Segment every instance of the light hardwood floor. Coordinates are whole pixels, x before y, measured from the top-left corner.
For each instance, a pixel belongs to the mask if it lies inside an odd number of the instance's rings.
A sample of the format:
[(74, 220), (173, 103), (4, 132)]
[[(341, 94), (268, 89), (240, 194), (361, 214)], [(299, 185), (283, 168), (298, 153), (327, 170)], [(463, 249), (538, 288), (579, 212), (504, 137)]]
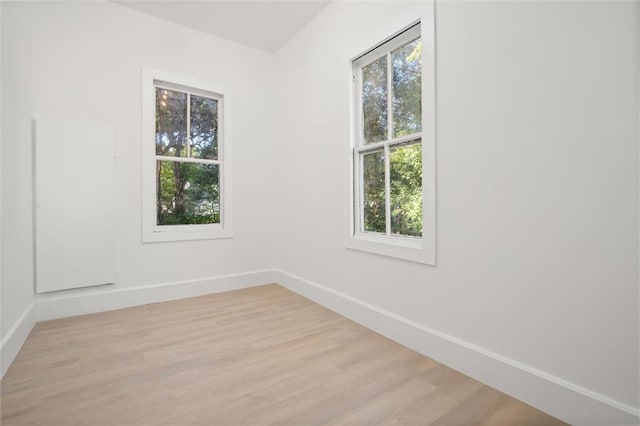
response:
[(529, 406), (385, 338), (277, 285), (249, 289), (102, 313), (38, 323), (2, 381), (2, 425), (264, 425), (268, 424), (291, 425), (461, 425), (554, 425), (563, 423)]

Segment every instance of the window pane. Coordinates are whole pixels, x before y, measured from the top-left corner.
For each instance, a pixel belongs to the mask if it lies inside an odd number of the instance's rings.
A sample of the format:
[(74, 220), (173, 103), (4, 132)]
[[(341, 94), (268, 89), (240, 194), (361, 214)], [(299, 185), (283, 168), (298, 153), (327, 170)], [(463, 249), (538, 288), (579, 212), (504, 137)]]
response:
[(220, 223), (219, 165), (187, 163), (169, 161), (157, 161), (157, 186), (158, 190), (157, 199), (157, 225), (201, 224)]
[(369, 65), (362, 68), (362, 89), (363, 131), (365, 144), (387, 140), (388, 119), (387, 108), (387, 58), (385, 56)]
[(191, 139), (191, 156), (196, 158), (213, 159), (218, 159), (218, 100), (192, 95), (190, 101), (190, 123), (191, 129), (190, 133)]
[(386, 231), (385, 202), (385, 176), (384, 151), (375, 151), (377, 152), (367, 153), (362, 155), (363, 180), (363, 222), (362, 227), (364, 231), (380, 232), (384, 233)]
[(180, 92), (156, 87), (156, 155), (186, 157), (187, 126), (186, 114), (187, 112), (187, 94)]
[(393, 52), (392, 53), (393, 83), (393, 123), (394, 137), (399, 137), (415, 133), (421, 131), (421, 41), (418, 39)]
[(415, 143), (393, 147), (390, 151), (390, 189), (391, 211), (391, 233), (401, 235), (422, 236), (422, 155), (421, 142)]

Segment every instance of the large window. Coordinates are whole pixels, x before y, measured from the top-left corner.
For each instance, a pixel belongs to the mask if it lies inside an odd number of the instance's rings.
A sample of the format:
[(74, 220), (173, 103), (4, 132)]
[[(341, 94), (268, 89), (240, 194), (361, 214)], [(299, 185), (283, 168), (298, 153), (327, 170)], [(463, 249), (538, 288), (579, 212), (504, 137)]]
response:
[[(425, 211), (424, 164), (423, 155), (426, 151), (423, 145), (423, 46), (420, 23), (416, 23), (372, 48), (353, 60), (354, 108), (352, 155), (353, 203), (351, 238), (371, 243), (420, 250), (425, 247), (425, 241), (434, 239), (431, 234), (425, 239)], [(380, 250), (368, 250), (382, 254), (433, 263), (432, 256), (410, 255), (405, 257), (407, 250), (400, 254), (391, 247)], [(368, 244), (369, 248), (376, 246)]]
[[(143, 191), (145, 196), (145, 231), (143, 237), (145, 241), (158, 241), (225, 237), (230, 236), (230, 213), (226, 205), (229, 201), (228, 187), (223, 183), (231, 177), (225, 172), (229, 165), (229, 139), (224, 118), (228, 113), (227, 94), (187, 81), (182, 77), (169, 76), (147, 71), (143, 80), (146, 90), (152, 89), (152, 93), (143, 93), (144, 127), (143, 155), (146, 166)], [(150, 183), (150, 168), (153, 168), (153, 184)], [(153, 107), (149, 105), (152, 97)]]

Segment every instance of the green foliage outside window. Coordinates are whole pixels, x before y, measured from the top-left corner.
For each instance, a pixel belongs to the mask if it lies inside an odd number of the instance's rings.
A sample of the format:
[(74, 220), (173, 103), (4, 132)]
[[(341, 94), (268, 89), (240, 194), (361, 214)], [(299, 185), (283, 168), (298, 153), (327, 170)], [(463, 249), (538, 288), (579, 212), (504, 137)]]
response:
[[(216, 100), (164, 88), (156, 88), (156, 155), (166, 157), (195, 158), (207, 160), (214, 160), (218, 158), (218, 101)], [(174, 161), (168, 159), (156, 160), (157, 195), (156, 200), (157, 225), (179, 225), (220, 223), (220, 166), (216, 164)]]
[(220, 222), (219, 199), (219, 169), (217, 165), (186, 163), (167, 161), (157, 161), (159, 173), (157, 209), (157, 225), (207, 224)]
[(422, 154), (421, 143), (415, 143), (410, 145), (399, 147), (391, 150), (390, 161), (390, 184), (391, 212), (391, 234), (422, 236)]
[[(391, 132), (391, 138), (399, 138), (421, 132), (422, 117), (421, 98), (421, 56), (422, 46), (419, 38), (362, 68), (362, 92), (363, 136), (365, 145), (388, 140)], [(398, 145), (392, 145), (389, 150), (390, 233), (394, 235), (415, 236), (422, 236), (422, 157), (421, 138), (417, 138)], [(384, 150), (361, 153), (362, 181), (362, 230), (371, 232), (386, 233), (385, 182), (385, 165)], [(387, 112), (388, 95), (392, 96), (391, 102), (393, 121), (390, 132), (388, 128), (390, 119)], [(387, 86), (387, 58), (391, 59), (391, 91)]]

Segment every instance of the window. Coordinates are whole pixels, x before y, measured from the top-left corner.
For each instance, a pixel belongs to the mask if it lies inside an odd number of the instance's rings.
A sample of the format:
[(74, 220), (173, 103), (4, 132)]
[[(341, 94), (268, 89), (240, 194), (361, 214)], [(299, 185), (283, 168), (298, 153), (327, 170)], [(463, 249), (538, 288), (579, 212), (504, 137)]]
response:
[[(353, 80), (353, 134), (351, 151), (352, 163), (351, 226), (347, 246), (372, 252), (427, 263), (434, 263), (435, 222), (433, 216), (435, 210), (429, 199), (435, 187), (431, 173), (434, 168), (433, 150), (425, 148), (434, 145), (433, 117), (426, 119), (423, 107), (424, 92), (431, 93), (429, 85), (433, 83), (433, 76), (426, 80), (427, 87), (423, 91), (424, 49), (420, 22), (410, 26), (352, 60)], [(433, 52), (432, 44), (428, 43), (429, 53)], [(426, 122), (431, 126), (423, 133)]]
[(229, 103), (228, 91), (221, 91), (211, 86), (181, 77), (145, 70), (143, 74), (143, 160), (144, 164), (143, 191), (143, 242), (231, 237), (229, 172), (230, 164), (230, 140), (228, 127)]

